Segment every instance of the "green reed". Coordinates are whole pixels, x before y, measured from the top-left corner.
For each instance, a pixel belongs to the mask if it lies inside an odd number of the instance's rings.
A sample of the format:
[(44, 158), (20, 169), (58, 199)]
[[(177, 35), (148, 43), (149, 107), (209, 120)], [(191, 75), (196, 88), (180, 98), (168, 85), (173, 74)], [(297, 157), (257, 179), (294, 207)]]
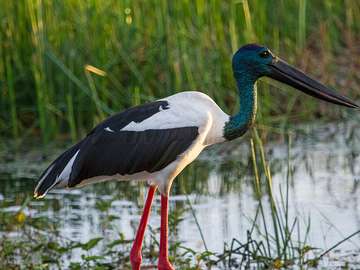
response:
[[(273, 190), (273, 185), (270, 166), (267, 160), (264, 145), (256, 128), (252, 129), (252, 138), (250, 142), (255, 186), (254, 190), (258, 203), (258, 212), (255, 217), (253, 223), (253, 227), (260, 236), (258, 241), (265, 244), (251, 255), (255, 261), (258, 260), (258, 264), (273, 268), (280, 268), (292, 265), (297, 264), (301, 267), (305, 266), (304, 262), (307, 255), (306, 253), (312, 249), (307, 244), (307, 237), (310, 227), (310, 220), (308, 220), (307, 228), (304, 233), (304, 228), (300, 228), (298, 217), (289, 217), (289, 185), (292, 180), (291, 155), (290, 151), (291, 147), (291, 136), (288, 137), (288, 167), (286, 183), (286, 187), (280, 187), (280, 197), (275, 197)], [(269, 204), (269, 211), (264, 207)], [(268, 203), (264, 203), (267, 199)], [(270, 219), (268, 214), (270, 211)]]
[[(86, 1), (74, 0), (56, 1), (42, 0), (30, 1), (0, 1), (0, 105), (0, 131), (4, 136), (13, 137), (23, 136), (25, 129), (30, 136), (41, 135), (46, 142), (57, 134), (69, 134), (73, 140), (81, 136), (96, 123), (113, 112), (137, 104), (185, 90), (201, 90), (212, 96), (219, 105), (228, 108), (228, 112), (234, 111), (238, 103), (231, 68), (231, 55), (243, 43), (256, 42), (268, 45), (277, 53), (293, 62), (303, 59), (303, 55), (319, 56), (318, 49), (324, 50), (321, 55), (333, 56), (345, 47), (352, 49), (359, 37), (360, 23), (360, 3), (356, 1), (309, 1), (303, 0), (289, 1), (239, 0), (223, 1), (170, 1), (162, 0), (140, 1)], [(318, 109), (310, 99), (301, 99), (295, 94), (270, 90), (273, 86), (266, 83), (260, 83), (260, 118), (263, 123), (287, 121), (289, 112), (298, 112), (297, 117), (306, 120)], [(102, 77), (85, 69), (88, 64), (105, 72)], [(321, 62), (310, 70), (316, 74), (316, 68), (329, 64)], [(293, 105), (285, 106), (283, 100), (290, 97)], [(312, 108), (303, 114), (301, 108)]]

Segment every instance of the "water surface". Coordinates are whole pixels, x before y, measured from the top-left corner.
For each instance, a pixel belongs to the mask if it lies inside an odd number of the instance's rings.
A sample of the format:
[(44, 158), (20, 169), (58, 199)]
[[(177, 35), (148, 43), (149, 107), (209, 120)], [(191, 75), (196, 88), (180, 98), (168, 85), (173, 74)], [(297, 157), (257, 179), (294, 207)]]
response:
[[(304, 236), (310, 219), (311, 227), (307, 241), (311, 246), (326, 249), (350, 234), (360, 229), (360, 193), (359, 189), (360, 177), (360, 130), (357, 123), (349, 121), (345, 123), (333, 124), (319, 124), (311, 126), (300, 126), (291, 136), (290, 151), (287, 136), (281, 136), (272, 141), (266, 142), (266, 158), (272, 171), (274, 196), (280, 204), (280, 192), (284, 193), (289, 166), (292, 174), (289, 187), (289, 210), (290, 220), (298, 216), (300, 223), (300, 235)], [(225, 242), (229, 242), (234, 238), (244, 240), (247, 232), (251, 227), (258, 204), (254, 195), (252, 170), (248, 136), (229, 144), (212, 147), (204, 152), (196, 162), (187, 168), (175, 182), (170, 199), (170, 210), (179, 213), (182, 219), (175, 228), (170, 228), (170, 238), (196, 250), (204, 251), (204, 244), (189, 203), (193, 208), (209, 250), (221, 252)], [(144, 184), (107, 182), (93, 185), (71, 191), (62, 189), (49, 193), (45, 199), (36, 201), (32, 200), (25, 210), (27, 215), (48, 217), (57, 222), (61, 237), (84, 242), (97, 236), (104, 236), (109, 241), (122, 232), (128, 240), (133, 237), (140, 217), (147, 188)], [(62, 149), (46, 151), (46, 155), (31, 145), (27, 148), (34, 150), (14, 155), (3, 152), (0, 167), (0, 202), (7, 206), (1, 210), (17, 212), (24, 197), (32, 192), (40, 173)], [(336, 248), (345, 256), (349, 252), (355, 256), (360, 252), (360, 235)], [(159, 228), (159, 195), (155, 201), (150, 223), (153, 228)], [(269, 210), (268, 199), (264, 196), (265, 209)], [(112, 220), (107, 219), (109, 215), (114, 216)], [(74, 254), (75, 259), (80, 254)]]

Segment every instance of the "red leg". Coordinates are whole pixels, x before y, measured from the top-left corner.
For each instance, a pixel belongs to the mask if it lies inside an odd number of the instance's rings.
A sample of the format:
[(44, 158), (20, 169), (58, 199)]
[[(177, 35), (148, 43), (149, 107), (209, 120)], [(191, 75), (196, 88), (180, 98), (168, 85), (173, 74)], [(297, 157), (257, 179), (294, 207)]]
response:
[(151, 211), (151, 207), (153, 200), (154, 195), (157, 188), (156, 186), (150, 186), (145, 204), (143, 212), (137, 232), (130, 254), (130, 259), (132, 267), (132, 270), (140, 270), (140, 267), (142, 259), (141, 251), (142, 249), (142, 244), (144, 237), (145, 230), (148, 222), (149, 216)]
[(160, 249), (159, 256), (158, 269), (161, 270), (174, 270), (173, 266), (171, 264), (168, 259), (168, 196), (161, 195), (161, 218), (160, 239)]

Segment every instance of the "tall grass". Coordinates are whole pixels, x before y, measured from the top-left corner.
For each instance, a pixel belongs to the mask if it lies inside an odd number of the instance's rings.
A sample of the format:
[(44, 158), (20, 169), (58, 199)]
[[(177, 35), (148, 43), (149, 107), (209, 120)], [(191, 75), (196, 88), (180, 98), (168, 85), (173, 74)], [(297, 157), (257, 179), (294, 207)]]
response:
[[(256, 185), (255, 189), (259, 204), (258, 213), (254, 220), (253, 227), (260, 233), (262, 240), (265, 244), (259, 247), (259, 254), (253, 254), (252, 257), (259, 257), (259, 262), (269, 267), (280, 268), (296, 264), (300, 267), (304, 266), (306, 252), (310, 248), (307, 244), (307, 238), (310, 227), (310, 217), (304, 230), (297, 217), (292, 218), (289, 214), (289, 186), (292, 179), (292, 166), (290, 162), (291, 139), (288, 135), (288, 170), (285, 187), (280, 187), (280, 198), (276, 198), (273, 192), (272, 176), (269, 163), (267, 161), (264, 146), (257, 130), (253, 127), (252, 134), (251, 144), (254, 176)], [(271, 219), (267, 218), (266, 211), (264, 208), (264, 197), (268, 199), (270, 207), (270, 211)], [(262, 186), (266, 187), (264, 190)]]
[[(46, 142), (57, 134), (69, 134), (73, 141), (96, 123), (109, 114), (127, 107), (184, 90), (202, 90), (210, 95), (223, 107), (227, 107), (229, 113), (236, 108), (236, 93), (231, 70), (230, 59), (233, 52), (244, 43), (255, 42), (266, 44), (279, 54), (288, 58), (291, 63), (302, 58), (309, 48), (325, 50), (327, 55), (332, 55), (342, 47), (353, 46), (359, 37), (360, 23), (360, 3), (356, 1), (311, 1), (303, 0), (289, 1), (239, 0), (221, 1), (168, 1), (164, 0), (136, 1), (90, 1), (70, 0), (60, 1), (40, 0), (32, 1), (0, 1), (0, 131), (4, 136), (20, 137), (24, 134), (41, 135)], [(293, 98), (293, 103), (308, 108), (309, 99), (301, 100), (294, 93), (269, 93), (267, 84), (262, 83), (260, 120), (266, 122), (280, 119), (289, 110), (293, 110), (295, 106), (284, 106), (283, 98)], [(106, 72), (104, 77), (85, 69), (88, 64)]]

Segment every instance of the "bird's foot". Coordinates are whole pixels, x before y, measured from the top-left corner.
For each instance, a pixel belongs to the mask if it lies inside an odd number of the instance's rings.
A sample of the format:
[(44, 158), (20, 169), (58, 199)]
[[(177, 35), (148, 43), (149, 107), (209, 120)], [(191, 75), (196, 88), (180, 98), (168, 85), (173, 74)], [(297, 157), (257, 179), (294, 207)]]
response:
[(142, 258), (141, 254), (137, 253), (131, 251), (130, 254), (130, 260), (132, 268), (132, 270), (140, 270), (141, 262), (142, 262)]
[(171, 264), (167, 258), (159, 258), (158, 266), (158, 270), (175, 270), (173, 266)]

